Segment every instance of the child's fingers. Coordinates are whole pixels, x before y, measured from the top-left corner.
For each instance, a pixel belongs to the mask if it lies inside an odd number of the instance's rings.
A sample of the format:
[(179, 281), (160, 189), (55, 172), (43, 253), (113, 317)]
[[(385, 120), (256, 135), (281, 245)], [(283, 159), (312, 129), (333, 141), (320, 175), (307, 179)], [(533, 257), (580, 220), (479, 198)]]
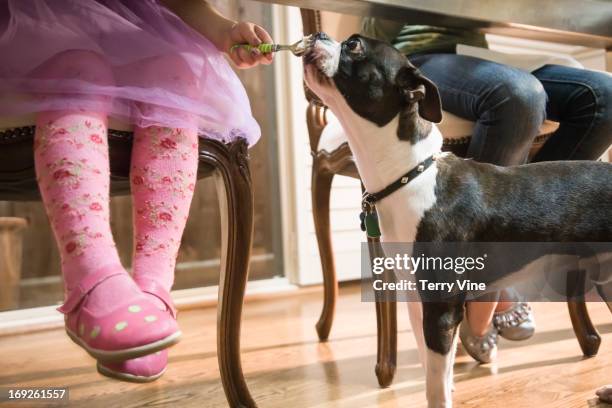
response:
[(262, 42), (267, 43), (273, 43), (273, 41), (271, 37), (267, 31), (261, 27), (257, 25), (254, 25), (254, 31), (257, 36)]
[[(260, 40), (265, 43), (275, 43), (271, 37), (267, 31), (261, 27), (255, 24), (254, 30)], [(267, 65), (271, 64), (273, 60), (273, 53), (265, 53), (258, 59), (260, 63)]]
[(257, 36), (254, 29), (253, 30), (253, 25), (249, 24), (240, 24), (238, 28), (239, 28), (239, 32), (243, 39), (247, 41), (250, 45), (256, 46), (262, 43), (261, 39)]
[(237, 51), (237, 56), (239, 60), (239, 64), (238, 64), (240, 68), (243, 68), (251, 66), (255, 64), (255, 58), (253, 54), (245, 48), (239, 47)]
[[(262, 43), (273, 43), (271, 36), (261, 27), (251, 23), (243, 22), (236, 24), (232, 29), (231, 34), (231, 39), (234, 44), (242, 44), (247, 43), (252, 46), (256, 46)], [(256, 49), (247, 50), (247, 47), (237, 47), (231, 52), (231, 57), (235, 64), (240, 68), (246, 68), (254, 66), (259, 63), (267, 65), (271, 63), (273, 59), (272, 53), (267, 53), (263, 54), (260, 50)]]
[(273, 61), (273, 53), (264, 53), (266, 54), (262, 54), (259, 58), (259, 62), (265, 65), (270, 65)]

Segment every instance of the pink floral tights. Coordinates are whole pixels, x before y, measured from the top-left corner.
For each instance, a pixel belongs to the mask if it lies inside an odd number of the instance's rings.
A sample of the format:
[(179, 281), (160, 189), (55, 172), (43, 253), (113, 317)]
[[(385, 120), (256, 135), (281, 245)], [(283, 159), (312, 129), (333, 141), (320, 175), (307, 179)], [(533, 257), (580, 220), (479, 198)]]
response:
[[(75, 288), (86, 274), (95, 272), (103, 267), (121, 265), (112, 235), (109, 220), (109, 160), (107, 134), (107, 121), (105, 115), (93, 112), (46, 112), (38, 115), (35, 142), (35, 162), (40, 191), (60, 250), (66, 293)], [(135, 128), (130, 174), (134, 214), (134, 253), (132, 265), (134, 281), (158, 285), (168, 292), (173, 284), (176, 257), (187, 218), (196, 179), (198, 138), (196, 129), (182, 129), (158, 127)], [(103, 311), (111, 307), (116, 300), (139, 293), (136, 285), (131, 279), (110, 279), (100, 284), (104, 289), (92, 291), (88, 306)]]

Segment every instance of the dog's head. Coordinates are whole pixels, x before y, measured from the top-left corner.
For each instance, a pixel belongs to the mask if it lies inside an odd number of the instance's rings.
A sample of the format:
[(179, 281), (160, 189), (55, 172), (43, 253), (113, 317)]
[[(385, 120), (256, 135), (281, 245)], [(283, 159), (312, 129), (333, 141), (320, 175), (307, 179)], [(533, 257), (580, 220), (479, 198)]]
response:
[(354, 113), (379, 126), (384, 126), (399, 114), (400, 118), (398, 133), (400, 139), (412, 140), (409, 133), (416, 114), (428, 121), (438, 123), (442, 120), (440, 97), (436, 86), (409, 62), (407, 58), (393, 47), (383, 42), (355, 34), (340, 44), (323, 33), (318, 33), (312, 37), (311, 42), (304, 56), (306, 83), (333, 110), (335, 98), (343, 98)]

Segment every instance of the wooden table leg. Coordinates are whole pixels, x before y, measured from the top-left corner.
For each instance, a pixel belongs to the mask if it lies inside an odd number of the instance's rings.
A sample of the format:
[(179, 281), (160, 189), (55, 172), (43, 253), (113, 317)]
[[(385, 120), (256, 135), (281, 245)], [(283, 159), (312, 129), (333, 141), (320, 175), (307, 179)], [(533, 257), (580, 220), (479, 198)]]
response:
[(21, 270), (23, 238), (23, 231), (27, 225), (27, 220), (22, 218), (10, 217), (0, 217), (0, 311), (13, 309), (18, 307), (19, 303), (19, 286), (21, 275)]

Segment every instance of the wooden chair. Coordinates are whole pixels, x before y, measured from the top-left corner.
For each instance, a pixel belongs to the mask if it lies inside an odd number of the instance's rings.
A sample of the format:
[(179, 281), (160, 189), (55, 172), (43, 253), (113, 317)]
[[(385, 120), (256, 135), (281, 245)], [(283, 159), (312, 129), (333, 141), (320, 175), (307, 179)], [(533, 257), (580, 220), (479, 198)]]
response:
[[(250, 257), (253, 227), (253, 200), (247, 144), (243, 138), (229, 144), (201, 138), (199, 145), (199, 159), (198, 178), (215, 176), (222, 219), (222, 257), (219, 287), (219, 307), (217, 329), (218, 358), (222, 382), (230, 407), (254, 407), (255, 403), (251, 397), (243, 376), (240, 357), (240, 332), (242, 307)], [(33, 150), (33, 140), (35, 128), (31, 119), (15, 118), (0, 120), (0, 200), (13, 201), (31, 201), (40, 199), (35, 176)], [(129, 194), (129, 173), (133, 133), (129, 130), (112, 124), (109, 133), (111, 176), (111, 194), (116, 195)]]
[[(324, 286), (324, 304), (316, 329), (320, 340), (326, 340), (331, 329), (338, 290), (331, 237), (330, 220), (330, 194), (332, 182), (335, 175), (342, 175), (355, 178), (360, 178), (345, 135), (338, 122), (314, 93), (305, 86), (305, 92), (308, 103), (306, 117), (313, 163), (312, 170), (312, 204), (315, 229), (322, 266)], [(395, 372), (397, 343), (396, 306), (394, 302), (376, 302), (378, 348), (375, 372), (380, 386), (385, 387), (391, 384)], [(349, 34), (359, 31), (358, 18), (348, 16), (345, 22), (338, 20), (346, 17), (329, 13), (306, 9), (301, 9), (304, 35), (324, 31), (333, 37), (344, 38)], [(452, 152), (459, 156), (465, 156), (469, 145), (474, 123), (444, 111), (444, 119), (438, 126), (444, 137), (443, 150)], [(602, 340), (591, 322), (584, 302), (567, 302), (573, 327), (584, 356), (595, 356)], [(530, 158), (539, 150), (546, 140), (557, 128), (558, 124), (546, 120), (530, 151)], [(368, 238), (370, 257), (382, 255), (378, 239)]]

